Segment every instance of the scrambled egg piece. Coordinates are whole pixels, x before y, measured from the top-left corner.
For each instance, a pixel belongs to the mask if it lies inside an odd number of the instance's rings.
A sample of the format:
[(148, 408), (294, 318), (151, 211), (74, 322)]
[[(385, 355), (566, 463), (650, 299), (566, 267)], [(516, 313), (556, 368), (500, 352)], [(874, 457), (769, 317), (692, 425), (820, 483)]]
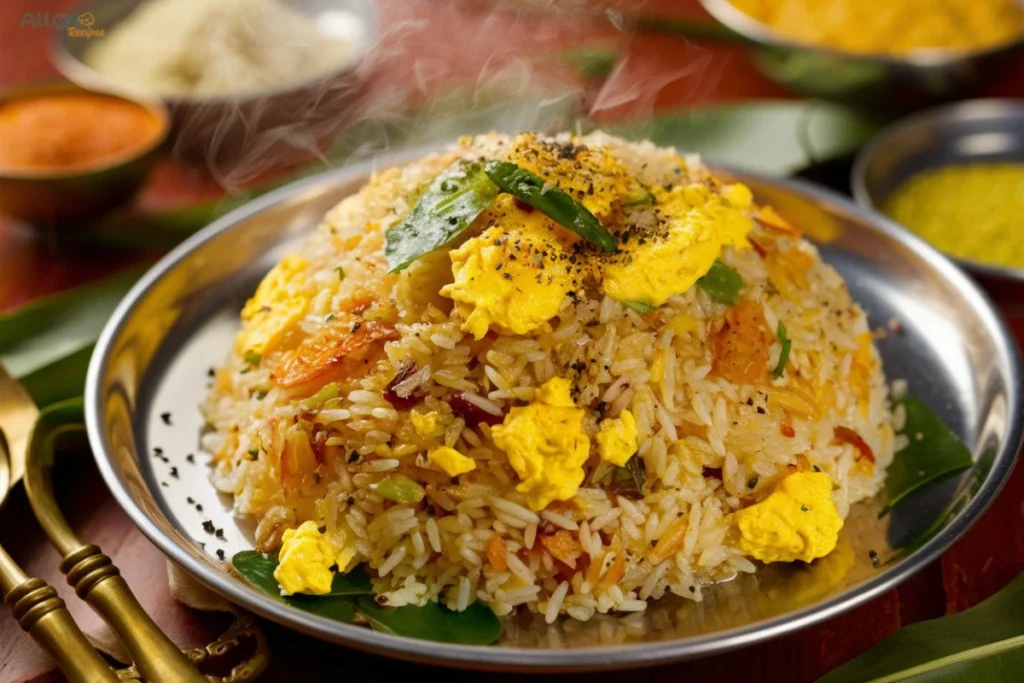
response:
[(813, 472), (799, 472), (790, 475), (783, 480), (775, 492), (763, 501), (740, 511), (735, 514), (736, 523), (741, 534), (740, 547), (746, 553), (766, 563), (775, 562), (811, 561), (829, 554), (835, 548), (843, 522), (831, 498), (832, 480), (828, 474)]
[(589, 455), (590, 441), (583, 429), (585, 410), (575, 407), (570, 395), (568, 379), (556, 378), (544, 384), (537, 392), (534, 403), (524, 407), (513, 407), (502, 424), (492, 427), (492, 436), (496, 445), (504, 451), (521, 481), (515, 489), (526, 496), (532, 510), (541, 510), (554, 500), (569, 500), (574, 496), (584, 478), (583, 466)]
[(462, 327), (478, 340), (484, 337), (492, 324), (515, 334), (527, 334), (555, 316), (573, 283), (568, 245), (571, 234), (537, 211), (527, 212), (517, 207), (511, 195), (503, 195), (477, 219), (495, 225), (450, 253), (454, 282), (442, 288), (441, 294), (454, 300), (464, 321)]
[(297, 529), (286, 530), (283, 535), (283, 541), (279, 556), (279, 564), (273, 574), (284, 594), (306, 593), (323, 595), (330, 592), (334, 573), (331, 568), (336, 564), (342, 566), (335, 556), (332, 547), (313, 521), (303, 522)]
[(577, 146), (570, 142), (555, 143), (538, 140), (534, 133), (522, 133), (514, 139), (508, 160), (540, 176), (574, 198), (599, 219), (606, 217), (613, 213), (616, 204), (642, 200), (646, 195), (646, 191), (620, 160), (606, 150), (598, 147)]
[(704, 183), (674, 186), (670, 191), (657, 186), (652, 190), (664, 220), (664, 233), (624, 239), (619, 253), (604, 266), (602, 289), (605, 294), (621, 301), (631, 301), (660, 307), (670, 296), (685, 292), (706, 274), (725, 246), (744, 248), (749, 246), (746, 236), (752, 227), (752, 221), (748, 214), (752, 201), (750, 190), (741, 185), (726, 186), (719, 195)]
[(636, 422), (634, 417), (630, 411), (624, 409), (617, 419), (606, 419), (601, 422), (599, 431), (595, 438), (598, 444), (599, 455), (602, 459), (621, 467), (636, 453), (638, 448)]
[(474, 460), (460, 453), (453, 448), (444, 446), (437, 448), (430, 452), (428, 456), (429, 461), (437, 465), (450, 476), (453, 477), (472, 471), (476, 469), (476, 464)]
[(271, 351), (285, 331), (300, 321), (305, 314), (309, 301), (301, 290), (305, 281), (303, 275), (308, 265), (305, 259), (296, 255), (288, 255), (264, 277), (252, 298), (248, 300), (241, 313), (241, 318), (245, 324), (236, 341), (236, 349), (239, 353), (250, 352), (260, 354)]
[(424, 413), (410, 412), (410, 419), (417, 434), (424, 438), (428, 438), (439, 437), (444, 433), (445, 427), (441, 420), (440, 414), (434, 411)]

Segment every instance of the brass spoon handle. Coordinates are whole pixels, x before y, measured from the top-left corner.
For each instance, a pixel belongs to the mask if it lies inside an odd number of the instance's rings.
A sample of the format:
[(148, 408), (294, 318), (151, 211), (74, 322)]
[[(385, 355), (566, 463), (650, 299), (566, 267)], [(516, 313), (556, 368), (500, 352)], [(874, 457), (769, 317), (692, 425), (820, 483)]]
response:
[(159, 628), (142, 607), (110, 559), (95, 546), (82, 544), (58, 508), (53, 491), (51, 473), (52, 442), (63, 433), (83, 430), (82, 424), (67, 424), (59, 413), (44, 412), (35, 426), (30, 441), (24, 480), (27, 496), (41, 527), (63, 557), (61, 569), (79, 597), (86, 601), (115, 631), (132, 657), (139, 673), (150, 683), (205, 683), (205, 679), (179, 649)]
[(28, 578), (0, 546), (0, 587), (5, 595), (5, 599), (19, 625), (46, 651), (56, 660), (59, 667), (70, 683), (117, 683), (119, 679), (88, 641), (72, 618), (63, 601), (49, 584), (39, 578)]

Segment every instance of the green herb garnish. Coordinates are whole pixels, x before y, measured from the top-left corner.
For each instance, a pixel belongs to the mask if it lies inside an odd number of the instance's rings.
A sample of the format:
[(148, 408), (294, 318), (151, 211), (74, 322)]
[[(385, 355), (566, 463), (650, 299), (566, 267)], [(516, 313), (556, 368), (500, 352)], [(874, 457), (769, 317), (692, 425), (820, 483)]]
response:
[(739, 295), (744, 286), (744, 282), (736, 270), (716, 259), (707, 273), (696, 282), (697, 286), (704, 290), (714, 301), (732, 306), (739, 302)]
[(783, 374), (791, 349), (791, 340), (788, 338), (786, 328), (780, 319), (777, 328), (777, 336), (782, 346), (778, 362), (773, 371), (773, 377), (777, 379)]
[(243, 551), (233, 555), (232, 564), (237, 572), (250, 584), (273, 599), (314, 614), (350, 624), (360, 615), (376, 630), (397, 635), (442, 642), (476, 645), (486, 645), (495, 642), (502, 634), (502, 623), (484, 603), (476, 602), (462, 612), (454, 612), (434, 602), (430, 602), (423, 606), (385, 607), (378, 605), (373, 598), (370, 577), (362, 566), (358, 566), (346, 574), (336, 573), (333, 579), (330, 594), (281, 596), (280, 587), (273, 575), (278, 563), (277, 554), (268, 555), (255, 551)]
[(507, 192), (608, 253), (615, 253), (618, 248), (616, 240), (594, 215), (569, 195), (548, 183), (538, 175), (509, 162), (491, 161), (484, 166), (487, 175), (502, 191)]
[(647, 475), (643, 460), (638, 455), (634, 455), (626, 462), (625, 466), (616, 468), (612, 475), (612, 479), (607, 489), (609, 493), (633, 499), (643, 498)]
[(484, 172), (483, 167), (478, 163), (459, 161), (435, 179), (421, 196), (407, 218), (399, 224), (389, 229), (386, 235), (385, 253), (390, 272), (400, 272), (421, 256), (450, 242), (466, 229), (484, 209), (492, 203), (499, 190)]
[(258, 367), (261, 361), (261, 355), (251, 350), (249, 350), (243, 355), (243, 359), (245, 363), (252, 367)]
[(657, 310), (657, 307), (651, 305), (644, 302), (636, 301), (622, 301), (623, 304), (632, 310), (642, 315), (645, 315)]
[(890, 509), (912, 493), (924, 486), (944, 476), (973, 466), (971, 453), (949, 428), (945, 426), (935, 414), (916, 397), (906, 396), (895, 403), (894, 408), (902, 406), (907, 414), (903, 429), (897, 433), (907, 436), (909, 444), (895, 454), (892, 464), (888, 468), (885, 487), (888, 499), (879, 515), (884, 516)]
[(334, 271), (338, 274), (339, 280), (339, 281), (343, 281), (345, 277), (345, 272), (343, 267), (339, 266), (334, 269)]
[(398, 475), (386, 479), (371, 487), (375, 493), (385, 499), (401, 504), (417, 503), (423, 499), (425, 491), (422, 486), (404, 475)]
[(365, 595), (357, 599), (357, 608), (376, 631), (433, 641), (473, 645), (487, 645), (493, 643), (501, 636), (503, 628), (501, 622), (491, 609), (479, 601), (472, 604), (463, 612), (454, 612), (434, 602), (429, 602), (422, 606), (384, 607), (377, 604), (373, 598)]

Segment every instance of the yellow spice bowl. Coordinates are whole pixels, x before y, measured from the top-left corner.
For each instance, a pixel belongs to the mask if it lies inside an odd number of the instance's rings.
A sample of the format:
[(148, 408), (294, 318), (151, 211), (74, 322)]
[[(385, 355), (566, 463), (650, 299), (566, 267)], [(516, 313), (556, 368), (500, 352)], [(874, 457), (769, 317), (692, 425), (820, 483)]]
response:
[(17, 100), (69, 93), (90, 93), (134, 103), (156, 118), (159, 126), (159, 133), (145, 144), (110, 161), (100, 161), (96, 165), (65, 170), (17, 170), (0, 168), (0, 213), (27, 221), (38, 226), (55, 226), (99, 216), (126, 202), (135, 195), (149, 177), (160, 149), (167, 138), (170, 121), (167, 109), (159, 102), (118, 92), (87, 89), (68, 82), (58, 82), (17, 87), (0, 92), (0, 108)]
[[(856, 203), (880, 213), (893, 192), (911, 177), (924, 171), (967, 163), (999, 163), (1024, 164), (1024, 100), (973, 100), (931, 109), (902, 119), (886, 127), (864, 146), (855, 160), (850, 181)], [(999, 302), (1024, 306), (1024, 268), (1005, 267), (949, 256), (964, 268)]]
[(1024, 54), (1024, 32), (1012, 41), (973, 51), (924, 50), (905, 55), (863, 54), (791, 41), (779, 35), (770, 27), (749, 16), (726, 0), (699, 0), (705, 10), (747, 47), (756, 66), (768, 77), (792, 91), (805, 96), (840, 102), (887, 115), (912, 111), (928, 106), (969, 96), (1005, 73), (1007, 66)]

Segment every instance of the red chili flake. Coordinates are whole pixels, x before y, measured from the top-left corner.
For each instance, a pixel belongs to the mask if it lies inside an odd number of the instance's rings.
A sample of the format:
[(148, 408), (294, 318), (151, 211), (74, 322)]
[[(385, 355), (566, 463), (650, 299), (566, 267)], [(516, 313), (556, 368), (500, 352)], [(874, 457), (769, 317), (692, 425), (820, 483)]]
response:
[(863, 439), (860, 435), (848, 428), (843, 426), (838, 426), (834, 428), (834, 435), (837, 440), (853, 445), (862, 457), (873, 463), (876, 461), (872, 449)]
[(468, 400), (461, 394), (451, 394), (445, 399), (455, 415), (464, 419), (468, 426), (474, 427), (481, 423), (484, 423), (492, 426), (503, 422), (504, 415), (507, 414), (508, 408), (504, 408), (503, 416), (497, 416), (484, 410), (475, 404)]
[(397, 394), (394, 388), (399, 384), (410, 377), (417, 369), (416, 364), (411, 362), (404, 365), (390, 382), (386, 386), (382, 396), (394, 407), (399, 410), (406, 410), (410, 409), (421, 401), (421, 398), (413, 394), (404, 397)]
[(780, 428), (780, 431), (782, 435), (788, 438), (793, 438), (795, 435), (795, 431), (793, 427), (787, 423), (783, 423)]

